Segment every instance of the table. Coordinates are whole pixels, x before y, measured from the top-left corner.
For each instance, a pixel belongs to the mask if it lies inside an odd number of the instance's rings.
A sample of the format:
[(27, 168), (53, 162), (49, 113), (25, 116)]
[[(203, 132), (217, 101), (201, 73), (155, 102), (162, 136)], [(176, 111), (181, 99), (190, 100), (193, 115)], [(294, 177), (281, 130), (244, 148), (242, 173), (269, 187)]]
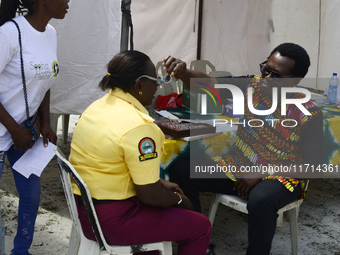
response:
[[(206, 156), (223, 155), (231, 153), (234, 150), (236, 138), (236, 127), (233, 130), (221, 133), (214, 136), (207, 137), (191, 141), (187, 141), (179, 139), (165, 139), (164, 148), (164, 154), (161, 160), (161, 177), (167, 180), (169, 179), (169, 168), (176, 162), (183, 159), (188, 159), (195, 155)], [(188, 118), (193, 117), (191, 113), (185, 108), (178, 108), (174, 109), (166, 109), (170, 112), (177, 115)], [(232, 120), (236, 123), (237, 119), (233, 119), (223, 115), (220, 116), (214, 116), (214, 118), (225, 119), (229, 121)], [(195, 115), (194, 118), (204, 120), (211, 118), (211, 116), (207, 116)], [(216, 131), (220, 131), (218, 127)]]
[[(176, 161), (183, 159), (190, 159), (190, 154), (193, 155), (208, 156), (223, 155), (232, 153), (235, 147), (236, 135), (236, 130), (228, 131), (218, 135), (191, 141), (186, 141), (178, 139), (172, 139), (174, 140), (165, 139), (164, 148), (165, 153), (161, 160), (161, 177), (167, 180), (169, 179), (169, 169)], [(340, 165), (340, 109), (326, 107), (320, 109), (322, 109), (324, 116), (323, 124), (324, 128), (325, 161), (326, 164)], [(172, 113), (183, 116), (188, 117), (189, 111), (185, 109), (178, 108), (176, 109), (166, 109)], [(223, 116), (215, 116), (217, 118), (230, 120), (231, 118), (221, 115)], [(210, 117), (201, 116), (202, 119), (206, 119)], [(236, 119), (232, 119), (232, 120), (237, 121)]]

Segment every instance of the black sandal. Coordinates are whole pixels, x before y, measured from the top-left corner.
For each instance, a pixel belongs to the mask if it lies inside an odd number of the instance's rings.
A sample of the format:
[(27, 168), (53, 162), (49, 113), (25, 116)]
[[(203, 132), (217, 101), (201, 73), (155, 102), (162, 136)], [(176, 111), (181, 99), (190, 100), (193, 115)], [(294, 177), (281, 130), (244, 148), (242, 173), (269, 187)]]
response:
[(213, 244), (209, 244), (209, 251), (206, 252), (206, 255), (216, 255), (215, 250), (214, 252), (215, 245)]

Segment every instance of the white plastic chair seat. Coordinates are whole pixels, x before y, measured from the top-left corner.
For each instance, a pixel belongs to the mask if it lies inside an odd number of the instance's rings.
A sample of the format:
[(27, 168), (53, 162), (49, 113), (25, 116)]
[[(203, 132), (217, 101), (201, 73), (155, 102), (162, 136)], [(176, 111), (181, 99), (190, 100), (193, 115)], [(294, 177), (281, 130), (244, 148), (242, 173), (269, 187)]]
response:
[[(109, 245), (106, 249), (101, 251), (98, 243), (88, 239), (82, 233), (81, 240), (78, 255), (122, 255), (131, 254), (135, 252), (148, 251), (159, 250), (161, 255), (172, 255), (172, 249), (171, 242), (166, 242), (154, 243), (132, 246), (115, 246)], [(68, 255), (74, 254), (73, 252)]]
[[(109, 255), (129, 254), (137, 252), (158, 250), (161, 255), (172, 255), (172, 242), (160, 242), (125, 246), (111, 245), (107, 244), (101, 229), (92, 200), (89, 190), (86, 184), (78, 174), (71, 164), (67, 161), (65, 157), (57, 146), (54, 149), (56, 155), (57, 155), (61, 178), (72, 221), (73, 222), (68, 251), (68, 255)], [(84, 236), (78, 216), (78, 212), (71, 184), (70, 177), (72, 178), (80, 189), (84, 204), (93, 230), (97, 240), (97, 242), (88, 239)]]
[[(283, 212), (287, 211), (289, 220), (290, 227), (291, 241), (291, 247), (293, 255), (298, 255), (298, 218), (299, 208), (304, 199), (299, 199), (289, 204), (282, 208), (278, 212), (277, 227), (282, 227), (283, 221)], [(247, 206), (248, 200), (242, 198), (238, 196), (221, 194), (213, 194), (209, 212), (208, 217), (210, 221), (212, 226), (214, 221), (217, 209), (220, 203), (224, 205), (234, 209), (241, 212), (248, 214)]]

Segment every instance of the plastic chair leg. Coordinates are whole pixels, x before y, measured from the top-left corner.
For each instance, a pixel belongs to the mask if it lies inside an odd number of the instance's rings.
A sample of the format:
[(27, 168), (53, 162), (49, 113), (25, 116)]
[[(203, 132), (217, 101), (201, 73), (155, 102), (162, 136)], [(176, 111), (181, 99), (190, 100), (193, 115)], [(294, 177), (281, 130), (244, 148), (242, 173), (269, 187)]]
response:
[(281, 212), (277, 214), (279, 214), (279, 215), (277, 219), (276, 226), (278, 227), (282, 227), (283, 225), (283, 212)]
[(62, 141), (65, 145), (67, 143), (68, 131), (70, 115), (69, 114), (60, 114), (50, 113), (50, 124), (52, 129), (56, 134), (57, 130), (58, 122), (58, 118), (62, 115)]
[(72, 223), (72, 227), (71, 232), (69, 244), (67, 255), (71, 255), (78, 254), (78, 252), (80, 244), (80, 238), (78, 234), (77, 230), (74, 224), (75, 223)]
[(79, 248), (78, 255), (88, 254), (95, 255), (99, 255), (103, 253), (101, 252), (107, 252), (103, 254), (110, 254), (106, 251), (100, 251), (100, 249), (98, 243), (90, 240), (86, 239), (86, 237), (82, 236), (80, 242), (80, 246)]
[(63, 138), (62, 140), (63, 144), (67, 144), (68, 131), (70, 115), (68, 114), (63, 114), (62, 117), (62, 134)]
[(209, 211), (208, 217), (211, 223), (211, 226), (213, 226), (214, 219), (216, 214), (219, 202), (217, 201), (216, 200), (216, 195), (215, 192), (212, 196), (211, 201), (213, 201), (213, 203), (211, 203)]
[(298, 214), (298, 209), (296, 208), (294, 208), (288, 211), (291, 236), (291, 245), (292, 253), (293, 255), (297, 255), (298, 253)]
[(50, 113), (50, 125), (53, 131), (56, 133), (57, 131), (58, 117), (59, 119), (60, 114), (52, 113)]

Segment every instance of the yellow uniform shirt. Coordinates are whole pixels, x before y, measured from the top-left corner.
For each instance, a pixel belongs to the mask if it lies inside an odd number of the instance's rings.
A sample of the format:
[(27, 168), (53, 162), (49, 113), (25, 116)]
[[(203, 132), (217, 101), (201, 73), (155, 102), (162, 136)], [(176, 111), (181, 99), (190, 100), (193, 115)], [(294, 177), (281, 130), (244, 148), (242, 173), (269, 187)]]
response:
[[(146, 109), (142, 106), (140, 102), (129, 93), (125, 93), (120, 89), (116, 88), (102, 98), (96, 101), (89, 106), (82, 115), (75, 129), (72, 140), (69, 160), (79, 174), (87, 184), (93, 198), (101, 200), (123, 200), (136, 195), (134, 184), (141, 185), (149, 184), (157, 182), (160, 177), (160, 161), (162, 154), (164, 139), (164, 134), (153, 121)], [(75, 194), (80, 195), (80, 192), (75, 183), (72, 183)]]

